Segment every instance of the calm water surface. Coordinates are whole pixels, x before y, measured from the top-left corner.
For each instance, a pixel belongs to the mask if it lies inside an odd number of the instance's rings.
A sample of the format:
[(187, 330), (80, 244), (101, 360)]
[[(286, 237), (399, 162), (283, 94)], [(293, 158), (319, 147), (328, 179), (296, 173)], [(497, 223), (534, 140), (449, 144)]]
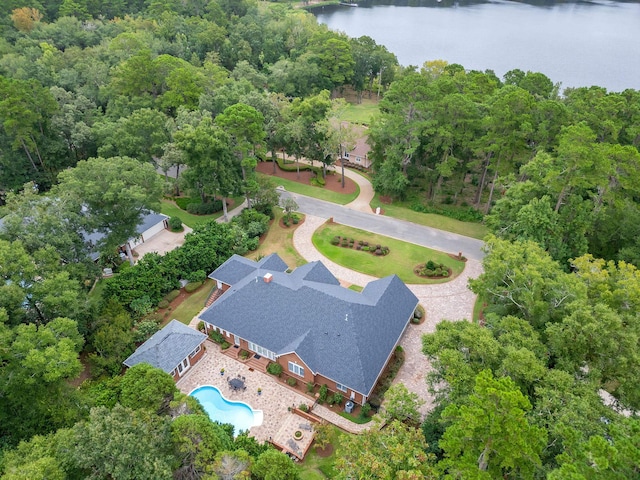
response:
[(368, 35), (394, 53), (401, 64), (421, 66), (426, 60), (441, 59), (460, 64), (466, 68), (479, 70), (492, 69), (499, 77), (513, 68), (541, 72), (564, 87), (599, 85), (613, 91), (621, 91), (627, 88), (640, 89), (640, 3), (603, 1), (562, 3), (537, 1), (526, 3), (504, 1), (476, 2), (444, 0), (416, 0), (412, 2), (390, 1), (358, 0), (358, 8), (334, 6), (314, 10), (319, 22), (327, 24), (331, 29), (342, 31), (353, 37)]

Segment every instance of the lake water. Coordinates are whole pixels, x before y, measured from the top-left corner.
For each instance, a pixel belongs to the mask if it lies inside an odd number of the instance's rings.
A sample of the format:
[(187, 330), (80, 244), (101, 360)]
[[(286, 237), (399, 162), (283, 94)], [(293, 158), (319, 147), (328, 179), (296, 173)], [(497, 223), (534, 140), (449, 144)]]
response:
[(459, 63), (467, 69), (485, 70), (492, 69), (500, 77), (508, 71), (516, 68), (544, 73), (554, 82), (561, 82), (563, 88), (596, 85), (605, 87), (611, 91), (621, 91), (627, 88), (640, 89), (640, 3), (603, 1), (561, 3), (530, 0), (526, 3), (503, 1), (479, 2), (420, 0), (395, 2), (371, 0), (357, 0), (359, 7), (331, 6), (313, 10), (319, 21), (352, 37), (368, 35), (397, 55), (400, 64), (421, 66), (426, 60), (443, 59), (451, 63)]

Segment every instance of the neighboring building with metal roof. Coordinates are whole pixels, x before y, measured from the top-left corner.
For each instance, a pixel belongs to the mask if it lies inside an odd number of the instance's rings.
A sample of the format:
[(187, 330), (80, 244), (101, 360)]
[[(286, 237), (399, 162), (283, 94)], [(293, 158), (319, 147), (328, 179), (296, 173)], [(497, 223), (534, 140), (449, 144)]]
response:
[[(326, 384), (331, 391), (340, 392), (347, 398), (361, 404), (367, 401), (413, 315), (419, 300), (398, 277), (394, 275), (370, 282), (360, 293), (341, 286), (333, 274), (320, 262), (312, 262), (286, 274), (286, 264), (274, 253), (262, 264), (234, 255), (210, 275), (225, 292), (199, 316), (209, 330), (218, 330), (238, 351), (242, 348), (280, 364), (288, 375), (306, 383)], [(271, 264), (278, 268), (264, 268)]]
[(142, 363), (147, 363), (172, 375), (176, 381), (203, 356), (204, 352), (203, 342), (207, 339), (207, 335), (191, 328), (174, 319), (140, 346), (136, 351), (123, 362), (125, 366), (130, 367)]

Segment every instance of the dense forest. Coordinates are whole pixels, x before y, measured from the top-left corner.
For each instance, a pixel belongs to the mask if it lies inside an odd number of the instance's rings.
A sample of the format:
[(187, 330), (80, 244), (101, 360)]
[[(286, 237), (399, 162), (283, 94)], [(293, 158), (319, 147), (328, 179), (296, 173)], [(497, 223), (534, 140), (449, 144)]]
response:
[[(354, 92), (356, 101), (382, 93), (380, 112), (369, 125), (373, 183), (377, 193), (417, 211), (437, 210), (489, 226), (483, 274), (470, 285), (484, 304), (483, 322), (442, 322), (422, 343), (435, 369), (426, 376), (436, 395), (437, 406), (418, 429), (414, 407), (422, 400), (402, 391), (387, 397), (387, 425), (352, 439), (336, 460), (341, 478), (548, 478), (552, 479), (633, 478), (640, 476), (640, 422), (631, 412), (640, 410), (640, 272), (640, 175), (640, 91), (609, 92), (599, 87), (563, 90), (542, 74), (513, 70), (503, 77), (433, 60), (420, 67), (400, 67), (394, 55), (368, 37), (353, 39), (317, 24), (312, 15), (287, 3), (241, 0), (119, 1), (77, 0), (49, 1), (7, 0), (0, 21), (0, 200), (3, 228), (0, 237), (0, 473), (3, 480), (82, 478), (237, 478), (294, 479), (299, 474), (287, 456), (210, 421), (195, 402), (177, 391), (171, 377), (153, 369), (133, 368), (120, 376), (122, 360), (159, 327), (145, 317), (183, 278), (197, 283), (232, 254), (254, 250), (277, 201), (271, 184), (255, 174), (255, 164), (280, 150), (330, 166), (340, 146), (351, 141), (338, 119), (345, 91)], [(142, 212), (158, 209), (160, 197), (184, 191), (208, 204), (211, 198), (244, 195), (253, 207), (229, 224), (210, 223), (194, 230), (182, 247), (162, 257), (148, 254), (133, 268), (123, 263), (119, 274), (107, 282), (102, 299), (87, 294), (102, 265), (112, 264), (115, 248), (131, 237)], [(92, 377), (78, 389), (71, 383), (82, 371), (81, 352)], [(103, 233), (98, 244), (88, 245), (85, 233)], [(98, 266), (88, 258), (91, 248), (102, 254)], [(605, 391), (612, 395), (614, 407), (603, 405)], [(181, 172), (177, 180), (156, 173)]]

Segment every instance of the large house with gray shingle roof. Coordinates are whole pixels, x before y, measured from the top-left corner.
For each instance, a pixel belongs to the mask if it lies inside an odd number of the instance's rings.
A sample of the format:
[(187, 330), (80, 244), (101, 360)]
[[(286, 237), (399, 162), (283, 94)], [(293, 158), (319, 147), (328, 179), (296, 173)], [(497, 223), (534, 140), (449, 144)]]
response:
[(218, 289), (224, 292), (199, 316), (209, 330), (219, 331), (234, 348), (247, 350), (259, 357), (265, 357), (280, 364), (288, 375), (302, 382), (323, 385), (361, 404), (367, 401), (413, 315), (419, 300), (398, 277), (394, 275), (370, 282), (360, 293), (341, 286), (333, 274), (320, 262), (311, 262), (287, 274), (287, 265), (275, 253), (257, 262), (235, 255), (208, 276), (217, 282)]
[(147, 363), (170, 374), (176, 381), (194, 365), (204, 355), (204, 348), (203, 344), (207, 337), (204, 333), (195, 330), (174, 319), (140, 346), (136, 351), (123, 362), (125, 366), (130, 367), (142, 363)]

